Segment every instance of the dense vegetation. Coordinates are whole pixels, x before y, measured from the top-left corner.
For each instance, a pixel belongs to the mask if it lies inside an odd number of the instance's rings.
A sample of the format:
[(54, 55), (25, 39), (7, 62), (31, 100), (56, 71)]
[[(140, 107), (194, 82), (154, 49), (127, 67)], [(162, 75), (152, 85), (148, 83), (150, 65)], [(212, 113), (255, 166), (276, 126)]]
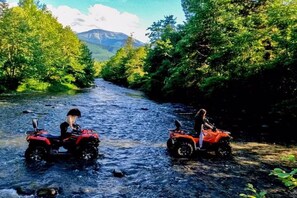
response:
[[(205, 107), (214, 114), (224, 116), (224, 121), (227, 126), (235, 122), (254, 131), (262, 127), (261, 131), (267, 128), (271, 131), (288, 131), (293, 128), (293, 124), (296, 120), (297, 104), (297, 71), (296, 67), (297, 59), (297, 0), (263, 0), (259, 1), (247, 0), (211, 0), (207, 1), (197, 0), (182, 0), (182, 5), (187, 19), (183, 25), (177, 25), (174, 16), (167, 16), (163, 19), (154, 23), (148, 28), (151, 44), (141, 53), (136, 54), (137, 49), (131, 49), (127, 46), (122, 48), (103, 68), (102, 73), (103, 78), (126, 86), (137, 85), (151, 97), (193, 103), (198, 107)], [(130, 78), (136, 73), (137, 78)], [(137, 65), (137, 70), (131, 69)]]
[(62, 27), (44, 6), (31, 0), (19, 0), (19, 7), (9, 8), (5, 0), (0, 0), (0, 92), (12, 90), (62, 90), (88, 86), (92, 84), (95, 76), (101, 76), (105, 79), (121, 85), (144, 90), (150, 97), (174, 101), (180, 101), (194, 104), (197, 108), (205, 107), (214, 115), (224, 116), (224, 124), (228, 127), (232, 123), (247, 127), (254, 131), (267, 129), (276, 131), (293, 129), (293, 124), (296, 120), (297, 104), (296, 68), (297, 54), (296, 44), (297, 40), (297, 1), (271, 0), (252, 1), (220, 0), (201, 1), (197, 0), (181, 0), (186, 17), (184, 24), (176, 24), (176, 19), (172, 15), (153, 23), (148, 29), (150, 41), (150, 45), (137, 48), (133, 47), (133, 39), (132, 34), (124, 46), (110, 59), (104, 63), (95, 63), (91, 57), (90, 49), (78, 39), (74, 32), (68, 27)]
[(144, 75), (143, 67), (145, 58), (147, 53), (147, 50), (145, 46), (137, 48), (133, 48), (133, 38), (131, 35), (127, 40), (125, 46), (118, 50), (116, 54), (108, 61), (103, 65), (100, 73), (102, 77), (106, 80), (111, 81), (117, 84), (131, 87), (132, 88), (138, 88), (142, 86)]
[(94, 79), (94, 63), (89, 50), (77, 37), (75, 33), (68, 27), (63, 27), (51, 14), (46, 8), (46, 6), (36, 3), (32, 0), (20, 0), (18, 7), (9, 8), (5, 0), (1, 0), (0, 5), (0, 92), (15, 90), (22, 91), (29, 90), (48, 90), (55, 91), (71, 89), (90, 86)]

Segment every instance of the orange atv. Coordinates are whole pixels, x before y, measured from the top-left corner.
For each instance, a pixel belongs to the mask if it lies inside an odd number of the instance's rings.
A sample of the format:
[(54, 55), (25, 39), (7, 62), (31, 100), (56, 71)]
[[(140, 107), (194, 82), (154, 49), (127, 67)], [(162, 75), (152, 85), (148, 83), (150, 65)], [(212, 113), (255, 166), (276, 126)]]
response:
[[(176, 129), (169, 130), (170, 134), (170, 137), (167, 142), (167, 147), (169, 152), (174, 155), (178, 157), (189, 157), (193, 155), (195, 151), (199, 150), (199, 135), (187, 133), (185, 131), (181, 130), (181, 126), (180, 122), (175, 120)], [(217, 156), (224, 158), (230, 156), (232, 152), (231, 150), (230, 141), (233, 138), (229, 135), (232, 133), (222, 130), (218, 129), (211, 130), (213, 129), (203, 129), (204, 134), (203, 145), (203, 150), (210, 151), (214, 151)]]

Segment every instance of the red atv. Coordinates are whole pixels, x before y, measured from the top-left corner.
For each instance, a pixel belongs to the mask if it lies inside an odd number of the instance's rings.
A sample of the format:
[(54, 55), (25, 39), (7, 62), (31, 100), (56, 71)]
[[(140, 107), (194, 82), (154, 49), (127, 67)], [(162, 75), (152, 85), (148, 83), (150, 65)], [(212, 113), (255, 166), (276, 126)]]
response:
[[(191, 134), (187, 133), (180, 129), (181, 125), (179, 121), (175, 121), (176, 129), (170, 130), (170, 137), (167, 142), (167, 147), (170, 153), (178, 157), (189, 157), (193, 155), (195, 151), (199, 150), (199, 135)], [(233, 138), (229, 135), (232, 133), (222, 130), (218, 129), (213, 130), (211, 129), (203, 130), (204, 134), (203, 145), (203, 150), (210, 151), (214, 151), (217, 156), (224, 158), (230, 156), (232, 152), (231, 150), (230, 141)]]
[[(52, 155), (61, 154), (71, 154), (75, 156), (84, 161), (96, 159), (98, 155), (98, 147), (100, 142), (98, 133), (93, 130), (89, 129), (81, 129), (77, 124), (77, 130), (73, 130), (73, 131), (69, 137), (62, 139), (61, 136), (56, 136), (49, 134), (46, 130), (42, 129), (38, 129), (38, 124), (37, 119), (33, 119), (32, 122), (34, 131), (30, 131), (26, 132), (27, 138), (25, 139), (29, 142), (29, 146), (25, 152), (25, 158), (30, 161), (37, 161), (48, 160)], [(64, 152), (58, 151), (63, 148), (66, 149)]]

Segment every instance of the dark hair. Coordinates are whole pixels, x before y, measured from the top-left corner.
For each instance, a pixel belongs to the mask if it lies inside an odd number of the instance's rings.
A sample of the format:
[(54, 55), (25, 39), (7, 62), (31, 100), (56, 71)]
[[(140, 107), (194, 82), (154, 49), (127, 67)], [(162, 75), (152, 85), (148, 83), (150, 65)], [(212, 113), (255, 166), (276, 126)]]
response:
[(75, 108), (74, 108), (68, 111), (70, 112), (67, 113), (67, 117), (69, 115), (81, 117), (81, 113), (79, 109)]
[(202, 117), (206, 114), (206, 110), (204, 109), (200, 109), (196, 114), (197, 117), (204, 118)]

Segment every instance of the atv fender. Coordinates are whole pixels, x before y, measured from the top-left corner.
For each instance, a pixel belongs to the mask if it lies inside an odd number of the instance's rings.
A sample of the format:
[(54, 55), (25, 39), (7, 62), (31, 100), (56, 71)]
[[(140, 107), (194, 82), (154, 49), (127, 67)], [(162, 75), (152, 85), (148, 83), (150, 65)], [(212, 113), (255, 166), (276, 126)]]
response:
[(220, 141), (224, 140), (228, 141), (231, 140), (231, 137), (226, 134), (222, 133), (223, 134), (218, 135), (215, 140), (216, 143), (220, 142)]
[(49, 146), (51, 145), (50, 141), (48, 141), (50, 140), (44, 137), (36, 136), (37, 137), (33, 136), (30, 136), (27, 140), (28, 142), (36, 144), (41, 144), (43, 143)]
[(96, 137), (92, 136), (90, 137), (78, 138), (76, 142), (76, 145), (83, 146), (88, 145), (92, 145), (96, 147), (100, 146), (99, 145), (100, 140), (95, 138)]

